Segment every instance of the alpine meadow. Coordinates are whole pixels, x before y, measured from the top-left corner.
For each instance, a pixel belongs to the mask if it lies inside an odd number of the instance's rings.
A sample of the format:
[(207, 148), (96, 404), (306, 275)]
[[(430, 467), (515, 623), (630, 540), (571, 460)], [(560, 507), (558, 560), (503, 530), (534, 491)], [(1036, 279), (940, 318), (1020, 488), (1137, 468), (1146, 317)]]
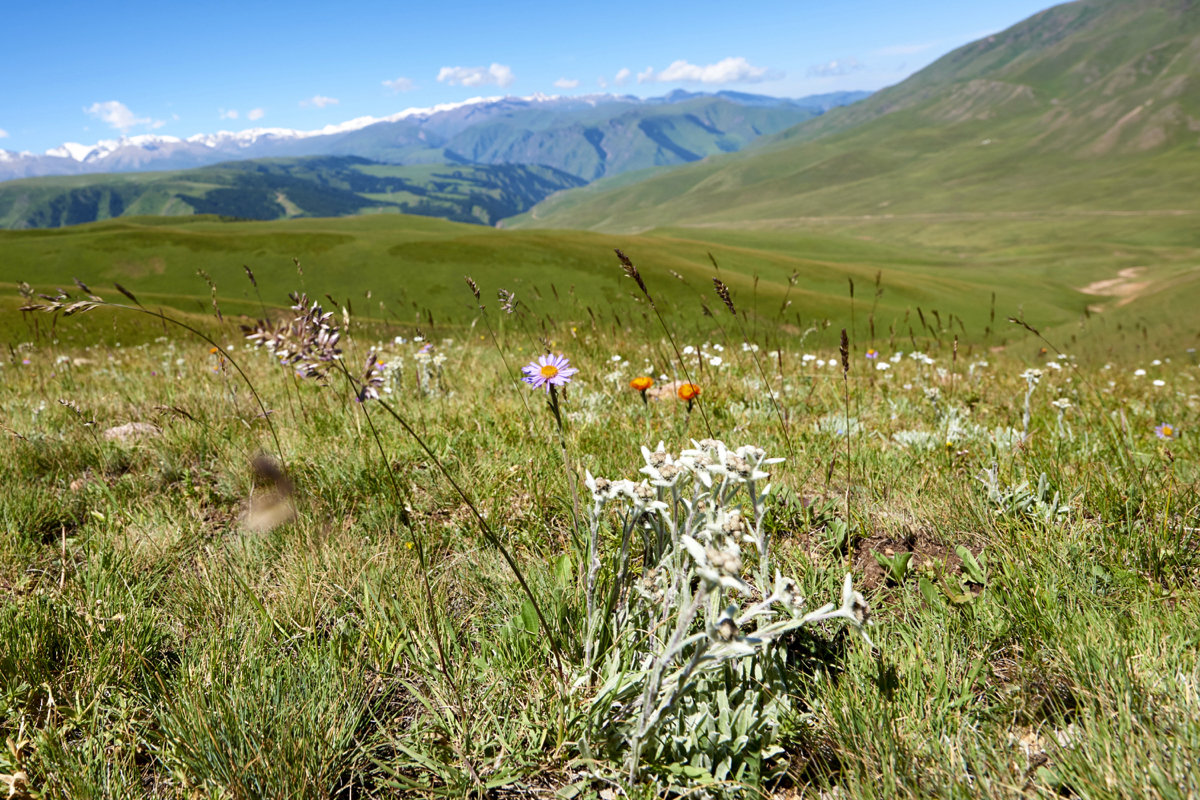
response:
[[(1074, 0), (972, 40), (890, 83), (870, 84), (871, 64), (845, 58), (808, 73), (816, 91), (795, 98), (711, 88), (721, 81), (767, 87), (792, 75), (745, 58), (616, 73), (627, 94), (477, 98), (311, 130), (260, 128), (185, 138), (156, 133), (160, 122), (105, 110), (121, 139), (34, 152), (0, 150), (0, 436), (0, 795), (12, 800), (98, 798), (357, 800), (361, 798), (821, 798), (1200, 798), (1200, 47), (1197, 0)], [(511, 85), (509, 66), (440, 68), (434, 88)], [(703, 90), (636, 95), (673, 80)], [(307, 112), (339, 103), (320, 94), (299, 104)]]

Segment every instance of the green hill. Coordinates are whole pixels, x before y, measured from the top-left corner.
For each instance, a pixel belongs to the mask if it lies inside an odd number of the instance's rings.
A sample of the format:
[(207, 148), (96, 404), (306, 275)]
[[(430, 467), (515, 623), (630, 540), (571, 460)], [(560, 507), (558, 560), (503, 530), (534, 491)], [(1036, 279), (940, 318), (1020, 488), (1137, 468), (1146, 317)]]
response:
[(607, 190), (589, 187), (553, 196), (509, 225), (637, 231), (666, 224), (760, 225), (791, 224), (800, 218), (881, 215), (1196, 210), (1195, 176), (1200, 170), (1200, 9), (1193, 0), (1154, 0), (1130, 4), (1121, 0), (1082, 0), (1047, 10), (1003, 32), (958, 49), (907, 80), (854, 105), (833, 110), (741, 152), (674, 169), (633, 185)]
[[(884, 291), (877, 304), (859, 301), (863, 334), (872, 305), (878, 335), (883, 337), (891, 324), (903, 339), (910, 325), (920, 332), (916, 308), (937, 309), (946, 324), (952, 314), (960, 317), (973, 338), (983, 338), (993, 291), (1000, 311), (1016, 311), (1021, 304), (1038, 319), (1062, 322), (1074, 319), (1088, 299), (1042, 266), (962, 271), (956, 256), (933, 247), (883, 245), (844, 235), (753, 235), (718, 231), (702, 237), (668, 231), (631, 237), (581, 232), (508, 231), (402, 215), (376, 215), (345, 218), (241, 222), (199, 217), (116, 220), (53, 230), (0, 231), (1, 280), (30, 282), (37, 291), (52, 293), (57, 286), (70, 288), (75, 277), (104, 292), (116, 280), (135, 291), (143, 301), (202, 311), (208, 307), (208, 285), (198, 274), (202, 269), (216, 283), (227, 313), (258, 313), (258, 298), (245, 276), (243, 264), (253, 269), (266, 302), (281, 302), (292, 289), (351, 298), (360, 314), (406, 322), (465, 323), (475, 316), (475, 304), (461, 277), (470, 273), (486, 291), (484, 301), (494, 310), (496, 289), (511, 289), (535, 315), (589, 324), (629, 323), (647, 313), (633, 282), (623, 276), (612, 251), (620, 246), (639, 263), (662, 308), (679, 326), (691, 330), (731, 324), (712, 292), (710, 252), (751, 324), (803, 329), (824, 319), (849, 319), (848, 280), (853, 280), (867, 296), (878, 274)], [(303, 274), (298, 273), (292, 259), (299, 258)], [(726, 316), (707, 316), (704, 307)]]
[(131, 215), (178, 215), (207, 214), (259, 220), (299, 217), (327, 217), (371, 213), (402, 213), (439, 217), (456, 221), (489, 224), (521, 212), (554, 191), (581, 185), (584, 181), (553, 168), (533, 165), (386, 165), (355, 157), (314, 157), (241, 161), (181, 171), (36, 178), (0, 183), (0, 226), (12, 229), (59, 227)]

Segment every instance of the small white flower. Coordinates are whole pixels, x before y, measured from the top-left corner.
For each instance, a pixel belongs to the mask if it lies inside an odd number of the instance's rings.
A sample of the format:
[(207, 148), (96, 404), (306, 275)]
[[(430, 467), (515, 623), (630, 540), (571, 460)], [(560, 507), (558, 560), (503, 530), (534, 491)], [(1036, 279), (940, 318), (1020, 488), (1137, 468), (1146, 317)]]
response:
[(890, 363), (886, 362), (877, 362), (874, 368), (878, 371), (887, 371), (890, 367)]
[(1135, 377), (1141, 377), (1146, 375), (1146, 370), (1139, 368), (1133, 372)]
[(1165, 386), (1165, 381), (1160, 379), (1157, 379), (1153, 381), (1153, 385), (1157, 387), (1161, 387)]
[(693, 354), (697, 351), (692, 345), (688, 345), (683, 348), (683, 355), (689, 355)]
[(721, 356), (713, 356), (709, 361), (710, 366), (717, 367), (721, 366), (723, 362)]

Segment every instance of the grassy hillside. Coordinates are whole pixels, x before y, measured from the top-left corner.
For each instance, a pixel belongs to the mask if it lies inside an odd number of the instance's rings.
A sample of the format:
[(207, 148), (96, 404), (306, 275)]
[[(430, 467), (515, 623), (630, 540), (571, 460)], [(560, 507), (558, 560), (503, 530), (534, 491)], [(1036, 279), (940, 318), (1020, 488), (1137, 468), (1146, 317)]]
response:
[(516, 165), (481, 166), (436, 164), (407, 166), (388, 165), (353, 157), (313, 157), (309, 158), (251, 160), (181, 171), (36, 178), (0, 183), (0, 226), (13, 229), (60, 227), (124, 216), (209, 214), (260, 220), (294, 217), (324, 217), (371, 213), (403, 213), (488, 224), (523, 211), (550, 193), (584, 183), (580, 179), (548, 167)]
[(834, 110), (746, 151), (666, 172), (632, 186), (599, 191), (588, 188), (556, 195), (510, 225), (638, 231), (666, 224), (762, 224), (802, 217), (1019, 212), (1197, 210), (1193, 177), (1200, 169), (1196, 135), (1200, 118), (1200, 17), (1190, 3), (1172, 0), (1133, 4), (1106, 0), (1083, 0), (1048, 10), (1008, 30), (955, 51), (909, 79), (854, 106)]
[[(1005, 229), (970, 222), (896, 226), (885, 243), (873, 227), (833, 226), (820, 232), (675, 229), (634, 236), (558, 231), (506, 231), (398, 215), (235, 223), (206, 217), (120, 220), (56, 230), (0, 232), (4, 282), (26, 281), (48, 294), (78, 277), (112, 298), (111, 282), (120, 281), (147, 302), (208, 314), (209, 288), (199, 271), (211, 276), (226, 314), (260, 314), (260, 299), (246, 278), (243, 264), (255, 271), (263, 300), (274, 306), (298, 288), (350, 303), (359, 315), (410, 325), (456, 329), (473, 321), (477, 309), (461, 277), (470, 273), (483, 287), (485, 304), (496, 311), (495, 291), (508, 288), (536, 318), (578, 325), (632, 325), (660, 337), (633, 283), (622, 275), (611, 250), (619, 246), (636, 260), (672, 327), (697, 332), (737, 328), (713, 293), (711, 279), (718, 274), (729, 284), (747, 330), (796, 337), (816, 325), (808, 341), (833, 343), (841, 326), (850, 327), (858, 341), (922, 342), (945, 348), (956, 334), (965, 342), (1000, 345), (1014, 336), (1006, 316), (1023, 316), (1040, 327), (1061, 327), (1064, 339), (1075, 336), (1089, 306), (1107, 309), (1091, 316), (1090, 328), (1118, 333), (1118, 326), (1161, 328), (1165, 321), (1155, 311), (1164, 300), (1181, 309), (1180, 324), (1169, 331), (1179, 342), (1196, 340), (1183, 310), (1200, 299), (1194, 266), (1200, 259), (1194, 235), (1174, 218), (1160, 219), (1157, 231), (1136, 219), (1110, 219), (1102, 235), (1094, 225), (1014, 222)], [(1142, 266), (1134, 295), (1081, 293), (1088, 284)], [(9, 342), (29, 337), (31, 320), (5, 312), (3, 330)], [(94, 326), (113, 324), (103, 311)]]

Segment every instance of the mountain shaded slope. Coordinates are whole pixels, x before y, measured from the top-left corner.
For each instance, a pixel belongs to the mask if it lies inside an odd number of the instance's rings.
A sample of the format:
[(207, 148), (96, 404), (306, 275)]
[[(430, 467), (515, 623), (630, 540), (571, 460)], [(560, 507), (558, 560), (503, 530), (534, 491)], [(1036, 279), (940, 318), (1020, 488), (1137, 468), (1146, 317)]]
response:
[(1200, 165), (1200, 9), (1196, 0), (1082, 0), (1047, 10), (1007, 30), (954, 51), (902, 83), (761, 142), (749, 150), (671, 171), (632, 186), (605, 191), (578, 190), (553, 197), (511, 224), (631, 230), (667, 224), (741, 224), (811, 217), (1056, 210), (1107, 211), (1196, 208), (1194, 177)]
[(315, 157), (302, 159), (245, 161), (184, 171), (68, 177), (47, 177), (0, 183), (0, 227), (19, 229), (57, 227), (133, 215), (170, 215), (210, 214), (260, 220), (302, 216), (329, 217), (368, 213), (408, 213), (487, 225), (522, 211), (553, 192), (583, 184), (579, 178), (547, 167), (516, 165), (477, 166), (465, 165), (395, 166), (350, 157)]
[(679, 91), (658, 99), (608, 95), (482, 99), (430, 109), (411, 109), (381, 120), (363, 118), (318, 131), (259, 129), (194, 136), (184, 139), (152, 135), (135, 136), (88, 146), (70, 143), (41, 155), (0, 150), (0, 180), (63, 174), (84, 174), (190, 168), (234, 160), (322, 155), (356, 156), (394, 164), (454, 163), (539, 164), (566, 171), (586, 180), (648, 166), (684, 163), (710, 154), (734, 150), (763, 135), (775, 133), (831, 109), (866, 97), (866, 92), (842, 92), (793, 100), (733, 92), (698, 94)]

